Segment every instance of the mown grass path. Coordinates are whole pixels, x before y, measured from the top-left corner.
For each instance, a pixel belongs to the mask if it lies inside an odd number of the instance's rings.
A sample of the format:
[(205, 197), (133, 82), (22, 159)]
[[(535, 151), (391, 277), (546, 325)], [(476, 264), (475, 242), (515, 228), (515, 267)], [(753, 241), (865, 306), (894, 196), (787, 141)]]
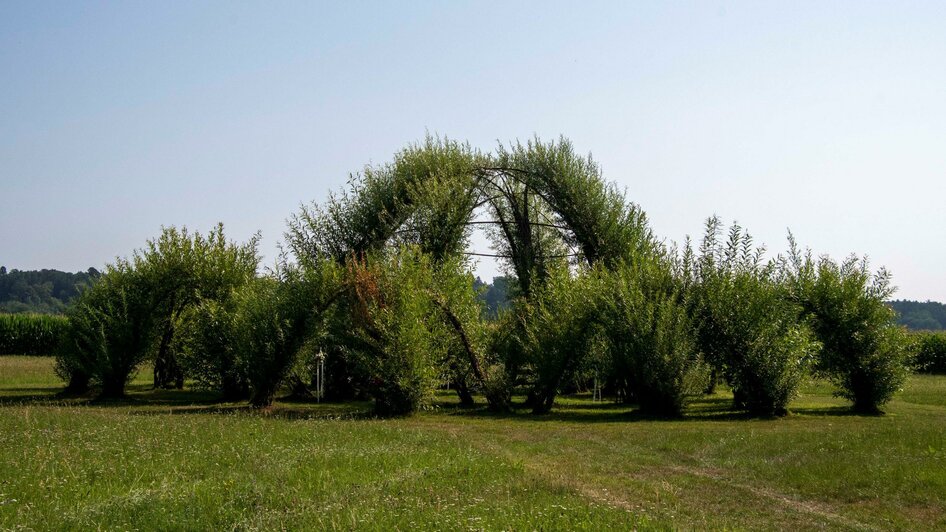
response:
[(877, 530), (946, 528), (946, 377), (915, 376), (882, 417), (852, 416), (823, 383), (811, 383), (793, 404), (793, 415), (777, 420), (748, 419), (728, 410), (728, 397), (722, 394), (697, 401), (685, 420), (665, 421), (640, 418), (629, 407), (566, 397), (550, 416), (536, 417), (523, 413), (501, 416), (456, 408), (450, 395), (443, 394), (436, 409), (408, 419), (380, 420), (366, 418), (367, 404), (306, 404), (282, 402), (267, 412), (252, 411), (241, 405), (216, 403), (211, 393), (150, 391), (144, 379), (135, 383), (127, 402), (102, 404), (55, 398), (58, 387), (49, 359), (0, 356), (0, 528), (5, 529), (353, 529), (492, 529), (765, 528)]

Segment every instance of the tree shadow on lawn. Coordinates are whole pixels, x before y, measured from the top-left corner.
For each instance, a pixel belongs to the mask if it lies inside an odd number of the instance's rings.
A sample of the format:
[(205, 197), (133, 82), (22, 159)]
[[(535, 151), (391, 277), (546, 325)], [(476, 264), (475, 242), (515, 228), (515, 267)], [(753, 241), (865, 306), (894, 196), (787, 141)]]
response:
[(251, 415), (274, 419), (374, 419), (370, 402), (317, 402), (313, 400), (302, 400), (289, 397), (279, 398), (273, 406), (266, 408), (256, 408), (244, 402), (227, 402), (217, 392), (198, 390), (172, 390), (156, 389), (143, 385), (129, 385), (127, 396), (119, 398), (99, 399), (92, 393), (78, 396), (62, 394), (62, 388), (12, 388), (0, 389), (0, 407), (45, 406), (84, 406), (113, 409), (125, 409), (129, 415), (188, 415), (192, 414)]
[[(64, 402), (62, 398), (44, 388), (19, 388), (14, 390), (6, 389), (0, 389), (0, 407), (9, 406), (17, 406), (38, 405), (61, 404)], [(15, 391), (15, 394), (10, 394), (9, 391)], [(33, 392), (47, 392), (45, 393), (31, 393)]]
[(153, 389), (148, 385), (134, 384), (128, 386), (125, 397), (102, 399), (98, 398), (95, 391), (79, 395), (65, 393), (62, 387), (30, 387), (0, 388), (0, 406), (16, 405), (20, 406), (29, 405), (90, 405), (104, 407), (118, 407), (147, 405), (171, 407), (185, 405), (222, 403), (219, 393), (199, 390), (173, 390)]
[[(255, 408), (243, 402), (227, 402), (217, 392), (191, 389), (181, 390), (153, 389), (149, 384), (131, 384), (125, 397), (116, 399), (98, 399), (92, 394), (80, 396), (63, 396), (60, 388), (38, 387), (0, 388), (0, 406), (91, 406), (109, 408), (125, 408), (133, 415), (244, 414), (276, 419), (376, 419), (369, 401), (319, 402), (309, 399), (280, 398), (274, 406), (267, 408)], [(720, 395), (701, 397), (692, 401), (687, 408), (684, 416), (679, 418), (656, 416), (641, 411), (638, 406), (609, 401), (593, 402), (581, 396), (564, 396), (549, 413), (536, 415), (521, 401), (514, 404), (511, 412), (499, 413), (488, 411), (481, 397), (473, 407), (463, 407), (447, 394), (438, 394), (432, 406), (434, 411), (444, 415), (472, 418), (538, 422), (611, 423), (685, 421), (742, 421), (778, 419), (754, 416), (744, 411), (733, 410), (731, 397)], [(790, 407), (790, 415), (819, 417), (830, 416), (865, 416), (855, 412), (847, 405), (819, 405)]]
[[(556, 404), (550, 412), (543, 414), (532, 414), (531, 408), (520, 402), (513, 405), (512, 411), (500, 413), (489, 411), (486, 406), (480, 403), (475, 407), (460, 408), (455, 404), (442, 404), (446, 414), (462, 417), (533, 422), (617, 423), (632, 422), (666, 422), (671, 421), (682, 422), (705, 421), (760, 421), (781, 419), (774, 416), (758, 416), (745, 411), (733, 409), (731, 397), (710, 396), (698, 398), (692, 401), (682, 417), (670, 417), (650, 414), (640, 410), (638, 405), (609, 402), (595, 403), (570, 403)], [(801, 407), (790, 408), (789, 418), (793, 415), (812, 416), (858, 416), (849, 406), (841, 405)]]
[(869, 413), (857, 412), (849, 405), (823, 405), (821, 406), (815, 406), (790, 408), (790, 412), (793, 414), (816, 417), (830, 416), (847, 417), (881, 417), (885, 414), (883, 412), (875, 413)]
[(297, 405), (276, 404), (270, 407), (260, 408), (243, 403), (179, 406), (166, 409), (160, 408), (131, 409), (128, 413), (132, 415), (153, 416), (174, 415), (231, 415), (248, 416), (282, 420), (352, 420), (371, 419), (375, 418), (371, 410), (359, 404), (341, 403), (329, 403)]

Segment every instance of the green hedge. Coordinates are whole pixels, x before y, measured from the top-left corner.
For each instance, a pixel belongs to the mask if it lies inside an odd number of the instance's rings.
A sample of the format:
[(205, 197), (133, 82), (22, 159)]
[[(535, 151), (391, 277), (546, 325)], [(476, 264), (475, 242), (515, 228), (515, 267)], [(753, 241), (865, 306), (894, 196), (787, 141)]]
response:
[(63, 316), (35, 314), (0, 314), (0, 355), (52, 355), (67, 324), (67, 318)]
[(926, 373), (935, 373), (942, 374), (946, 373), (946, 332), (921, 332), (914, 333), (913, 352), (913, 362), (914, 366), (918, 371)]

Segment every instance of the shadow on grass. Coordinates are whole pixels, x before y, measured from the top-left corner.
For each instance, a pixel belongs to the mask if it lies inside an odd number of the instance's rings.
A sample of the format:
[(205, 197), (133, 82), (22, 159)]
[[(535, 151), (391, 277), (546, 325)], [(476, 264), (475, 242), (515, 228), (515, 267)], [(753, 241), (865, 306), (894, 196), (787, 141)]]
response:
[(94, 392), (78, 395), (65, 393), (62, 388), (37, 387), (27, 388), (0, 388), (0, 406), (9, 405), (48, 404), (91, 405), (105, 407), (116, 407), (150, 405), (171, 407), (185, 405), (221, 403), (220, 395), (214, 392), (195, 390), (154, 390), (145, 385), (130, 385), (124, 397), (103, 399), (98, 398)]
[(168, 408), (148, 408), (132, 409), (128, 413), (132, 415), (150, 416), (179, 415), (231, 415), (252, 416), (270, 419), (285, 420), (351, 420), (374, 419), (375, 417), (370, 409), (364, 408), (349, 403), (329, 404), (324, 403), (318, 404), (312, 404), (288, 406), (284, 404), (278, 404), (265, 408), (257, 408), (247, 404), (222, 404), (183, 406)]
[(25, 389), (16, 389), (14, 394), (10, 394), (10, 389), (0, 389), (0, 407), (9, 406), (39, 405), (63, 402), (62, 398), (59, 398), (56, 394), (51, 392), (47, 393), (21, 393)]
[(129, 385), (126, 395), (120, 398), (97, 398), (94, 392), (77, 396), (64, 394), (62, 388), (31, 387), (27, 388), (0, 388), (0, 407), (9, 406), (87, 406), (99, 408), (125, 409), (130, 415), (179, 415), (202, 414), (232, 415), (237, 414), (252, 415), (275, 419), (370, 419), (374, 417), (369, 402), (322, 402), (287, 397), (278, 399), (275, 405), (267, 408), (255, 408), (243, 402), (236, 403), (225, 401), (218, 392), (199, 390), (176, 390), (154, 389), (147, 385)]
[(882, 412), (864, 413), (866, 412), (858, 412), (854, 410), (848, 405), (824, 405), (826, 406), (800, 407), (792, 408), (791, 412), (795, 414), (810, 416), (838, 416), (861, 417), (881, 417), (885, 414)]
[[(280, 398), (274, 406), (261, 409), (242, 403), (226, 402), (217, 392), (198, 390), (176, 390), (152, 389), (148, 384), (131, 384), (125, 397), (116, 399), (98, 399), (93, 395), (63, 396), (60, 388), (29, 387), (0, 389), (0, 406), (50, 405), (89, 406), (109, 408), (126, 408), (131, 415), (241, 414), (276, 419), (375, 419), (371, 403), (366, 401), (336, 402), (317, 402), (310, 399)], [(731, 396), (723, 395), (705, 396), (693, 400), (687, 408), (684, 416), (679, 418), (651, 415), (642, 411), (636, 406), (609, 401), (593, 402), (584, 397), (564, 396), (550, 413), (535, 415), (522, 399), (514, 404), (510, 412), (497, 413), (487, 410), (483, 398), (479, 397), (475, 406), (462, 406), (450, 394), (438, 393), (432, 405), (433, 410), (441, 414), (460, 417), (535, 422), (609, 423), (684, 421), (746, 421), (772, 419), (733, 409)], [(804, 405), (791, 408), (792, 415), (813, 416), (851, 416), (874, 417), (871, 415), (854, 412), (848, 405)]]
[[(777, 420), (781, 418), (774, 416), (761, 416), (752, 414), (746, 411), (733, 409), (732, 398), (724, 396), (709, 396), (695, 399), (688, 406), (683, 417), (670, 417), (653, 414), (640, 410), (639, 406), (612, 402), (593, 403), (589, 402), (579, 402), (567, 397), (546, 414), (533, 414), (530, 408), (522, 402), (514, 403), (511, 412), (491, 412), (481, 400), (474, 408), (461, 408), (454, 404), (442, 402), (438, 405), (442, 412), (451, 415), (470, 418), (495, 419), (529, 422), (623, 423), (628, 422), (683, 422), (706, 421), (754, 421)], [(852, 411), (848, 406), (841, 405), (833, 406), (804, 407), (790, 408), (790, 415), (817, 416), (866, 416)]]

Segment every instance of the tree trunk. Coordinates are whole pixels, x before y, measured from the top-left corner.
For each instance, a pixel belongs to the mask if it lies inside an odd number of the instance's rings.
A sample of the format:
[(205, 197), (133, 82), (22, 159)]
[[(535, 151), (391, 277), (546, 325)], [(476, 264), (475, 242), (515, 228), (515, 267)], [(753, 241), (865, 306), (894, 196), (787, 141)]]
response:
[(314, 395), (307, 384), (296, 373), (292, 373), (287, 379), (287, 383), (290, 389), (290, 393), (289, 398), (297, 400), (301, 400), (314, 399)]
[(716, 388), (718, 381), (718, 372), (714, 367), (711, 372), (708, 384), (704, 391), (704, 394), (711, 395), (715, 393)]
[(733, 404), (734, 408), (738, 410), (742, 410), (746, 409), (748, 405), (748, 401), (745, 393), (744, 393), (738, 388), (734, 387), (732, 388), (733, 398)]
[(221, 389), (224, 401), (232, 402), (246, 400), (249, 396), (249, 390), (245, 383), (240, 382), (236, 377), (230, 374), (224, 374), (221, 384)]
[(173, 339), (174, 331), (173, 323), (170, 319), (165, 325), (160, 342), (154, 365), (154, 388), (173, 389), (171, 388), (183, 389), (184, 377), (182, 368), (181, 368), (171, 347), (171, 343)]
[(87, 374), (80, 372), (73, 372), (70, 376), (69, 382), (63, 392), (64, 395), (81, 395), (87, 393), (89, 389), (90, 378)]
[(550, 412), (553, 406), (555, 397), (555, 391), (550, 392), (546, 391), (536, 396), (532, 411), (533, 414), (545, 414)]
[(471, 407), (475, 405), (475, 402), (471, 391), (467, 383), (465, 378), (458, 378), (455, 383), (457, 393), (461, 407)]
[(276, 390), (260, 390), (253, 394), (250, 400), (251, 405), (256, 408), (266, 408), (272, 405), (274, 401)]
[(110, 378), (102, 382), (102, 389), (99, 398), (102, 399), (115, 399), (124, 397), (125, 393), (125, 378)]

